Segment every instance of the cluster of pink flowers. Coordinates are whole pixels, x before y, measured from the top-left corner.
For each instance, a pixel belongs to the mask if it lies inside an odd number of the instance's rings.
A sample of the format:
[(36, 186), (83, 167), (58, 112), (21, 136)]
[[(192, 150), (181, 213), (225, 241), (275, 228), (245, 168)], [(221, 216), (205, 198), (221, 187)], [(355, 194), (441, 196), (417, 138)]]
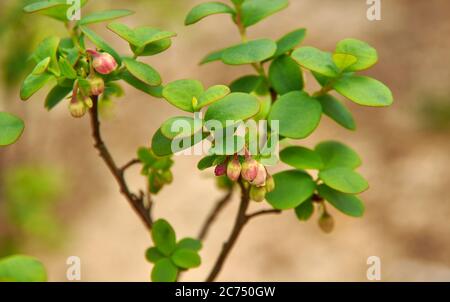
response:
[(242, 178), (242, 180), (249, 183), (250, 187), (250, 198), (255, 201), (259, 202), (264, 200), (266, 193), (273, 191), (275, 187), (274, 181), (271, 175), (267, 171), (266, 167), (246, 153), (244, 161), (241, 163), (236, 153), (231, 160), (227, 160), (223, 163), (216, 166), (215, 171), (215, 175), (218, 176), (226, 175), (230, 180), (235, 182)]

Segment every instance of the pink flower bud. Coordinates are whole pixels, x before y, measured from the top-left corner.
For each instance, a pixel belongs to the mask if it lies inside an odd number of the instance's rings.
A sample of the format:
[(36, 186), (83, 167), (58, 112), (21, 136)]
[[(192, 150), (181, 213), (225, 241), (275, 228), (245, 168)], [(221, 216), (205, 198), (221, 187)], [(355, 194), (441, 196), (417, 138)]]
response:
[(266, 179), (266, 183), (265, 187), (267, 191), (268, 192), (272, 192), (275, 188), (275, 183), (273, 177), (269, 174)]
[(242, 169), (241, 174), (244, 179), (250, 182), (254, 180), (256, 178), (258, 171), (258, 162), (254, 159), (248, 156), (242, 165)]
[(262, 202), (265, 198), (266, 192), (267, 192), (265, 188), (264, 187), (260, 187), (252, 186), (249, 193), (250, 195), (250, 199), (257, 202)]
[(94, 96), (97, 96), (103, 93), (105, 88), (105, 84), (103, 79), (101, 77), (95, 76), (90, 78), (89, 77), (90, 90), (90, 94)]
[(215, 167), (215, 171), (214, 172), (216, 176), (222, 176), (226, 174), (227, 167), (225, 163), (221, 163), (223, 164), (220, 164)]
[(267, 173), (265, 168), (263, 164), (258, 163), (257, 170), (257, 174), (256, 176), (250, 183), (255, 186), (260, 187), (265, 186), (266, 182)]
[(229, 179), (233, 181), (237, 181), (239, 178), (241, 171), (241, 165), (238, 158), (234, 158), (234, 159), (228, 162), (227, 169), (227, 175)]
[(117, 67), (117, 63), (113, 57), (108, 53), (100, 53), (94, 50), (87, 50), (88, 53), (93, 57), (92, 64), (92, 65), (97, 72), (104, 75), (109, 74), (114, 71)]

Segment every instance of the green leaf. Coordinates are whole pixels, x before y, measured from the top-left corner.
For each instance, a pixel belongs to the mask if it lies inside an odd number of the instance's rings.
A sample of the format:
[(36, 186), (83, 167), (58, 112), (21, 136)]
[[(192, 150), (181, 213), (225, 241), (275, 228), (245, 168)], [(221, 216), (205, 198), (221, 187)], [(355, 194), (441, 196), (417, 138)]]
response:
[(218, 133), (215, 133), (215, 144), (209, 152), (214, 152), (214, 154), (219, 155), (227, 155), (229, 156), (238, 153), (243, 150), (243, 149), (245, 145), (245, 137), (241, 136), (234, 135), (227, 137), (226, 129), (225, 132), (220, 140)]
[(332, 57), (333, 61), (338, 68), (342, 71), (346, 71), (349, 70), (350, 67), (357, 62), (357, 58), (355, 56), (347, 54), (336, 53), (332, 55)]
[(197, 252), (191, 249), (182, 248), (175, 250), (175, 251), (171, 257), (171, 259), (174, 263), (176, 265), (181, 268), (186, 269), (193, 268), (197, 267), (201, 265), (201, 259)]
[(209, 88), (204, 92), (199, 97), (197, 105), (193, 108), (197, 111), (202, 108), (211, 104), (223, 98), (229, 94), (230, 90), (227, 86), (223, 85), (216, 85)]
[(153, 96), (158, 98), (162, 98), (162, 94), (163, 88), (162, 86), (151, 86), (139, 80), (132, 75), (132, 74), (125, 70), (126, 71), (122, 72), (120, 76), (122, 80), (123, 80), (130, 85), (139, 90)]
[(47, 274), (45, 269), (42, 263), (36, 259), (32, 257), (21, 255), (13, 255), (0, 260), (0, 281), (15, 282), (47, 282)]
[(77, 24), (80, 25), (84, 25), (102, 22), (108, 21), (127, 16), (134, 14), (134, 12), (130, 10), (124, 9), (112, 9), (114, 10), (109, 10), (98, 12), (93, 13), (84, 17), (79, 20)]
[(296, 30), (289, 33), (284, 36), (277, 41), (277, 50), (274, 56), (279, 56), (285, 54), (289, 52), (299, 45), (304, 39), (306, 35), (306, 29), (302, 28), (297, 30)]
[(232, 92), (238, 92), (249, 93), (257, 91), (264, 81), (264, 78), (261, 76), (252, 75), (248, 75), (237, 79), (230, 84), (230, 88)]
[(201, 250), (202, 246), (202, 245), (201, 241), (196, 239), (190, 238), (183, 238), (183, 239), (179, 241), (177, 245), (177, 249), (190, 249), (194, 251), (198, 251)]
[(311, 199), (308, 199), (308, 200), (302, 203), (298, 206), (295, 209), (295, 213), (297, 218), (301, 221), (307, 221), (312, 215), (314, 211), (314, 208), (313, 203)]
[(67, 4), (65, 0), (49, 0), (45, 1), (41, 1), (33, 3), (30, 4), (24, 7), (24, 12), (29, 13), (33, 13), (45, 10), (54, 7)]
[(292, 58), (296, 61), (303, 67), (310, 70), (325, 76), (333, 78), (337, 77), (339, 75), (339, 71), (332, 58), (332, 53), (325, 52), (313, 47), (302, 47), (295, 50), (292, 54)]
[(338, 167), (334, 168), (330, 168), (319, 172), (319, 177), (325, 184), (334, 189), (345, 193), (349, 193), (353, 194), (360, 193), (368, 189), (368, 184), (366, 180), (358, 173), (349, 168), (345, 167)]
[(269, 69), (269, 79), (273, 87), (279, 95), (282, 95), (292, 91), (302, 90), (304, 86), (303, 75), (301, 70), (299, 66), (291, 57), (283, 55), (275, 59), (272, 63)]
[[(171, 39), (167, 38), (168, 39), (164, 39), (153, 42), (148, 44), (142, 49), (140, 49), (138, 55), (141, 56), (152, 56), (162, 52), (168, 49), (172, 44), (172, 43)], [(130, 44), (130, 48), (132, 49), (133, 53), (137, 53), (138, 51), (138, 47), (134, 46), (135, 45)]]
[(190, 25), (195, 23), (208, 16), (216, 14), (229, 14), (233, 15), (235, 13), (233, 9), (229, 6), (223, 3), (219, 2), (209, 2), (207, 3), (203, 3), (196, 6), (190, 11), (185, 20), (185, 25)]
[(317, 127), (320, 121), (322, 111), (320, 103), (316, 99), (312, 98), (304, 92), (294, 91), (281, 96), (273, 105), (269, 117), (269, 121), (279, 121), (279, 131), (280, 135), (290, 138), (299, 139), (309, 136)]
[(218, 157), (217, 155), (210, 155), (204, 157), (198, 162), (197, 167), (198, 169), (202, 171), (211, 167), (214, 166)]
[(190, 112), (194, 112), (193, 103), (198, 102), (194, 100), (198, 100), (202, 94), (204, 90), (204, 88), (201, 82), (196, 80), (190, 80), (187, 79), (183, 80), (178, 80), (170, 83), (164, 87), (163, 91), (163, 95), (166, 100), (173, 105), (178, 108), (185, 111)]
[(244, 121), (252, 117), (258, 113), (260, 109), (259, 100), (254, 96), (249, 94), (241, 93), (232, 93), (211, 105), (208, 109), (205, 114), (205, 121), (215, 120), (220, 122), (224, 126), (226, 126), (226, 120), (235, 121)]
[(124, 58), (123, 61), (128, 71), (135, 77), (139, 80), (151, 86), (159, 86), (162, 82), (161, 78), (159, 74), (155, 69), (148, 65), (130, 58)]
[(163, 219), (159, 219), (153, 224), (152, 233), (152, 238), (155, 245), (161, 253), (169, 257), (176, 248), (176, 238), (175, 231), (167, 221)]
[(197, 132), (202, 130), (203, 125), (202, 120), (198, 119), (196, 121), (193, 117), (179, 116), (170, 118), (163, 123), (161, 127), (161, 131), (163, 135), (170, 139), (187, 137), (193, 135)]
[[(58, 5), (53, 5), (50, 7), (43, 9), (38, 10), (37, 12), (63, 22), (67, 22), (69, 21), (68, 17), (68, 13), (74, 12), (75, 11), (70, 9), (73, 7), (73, 3), (68, 3), (68, 1), (66, 0), (50, 0), (47, 2), (54, 3), (58, 3)], [(81, 0), (80, 3), (80, 8), (82, 8), (87, 2), (87, 0)]]
[(72, 87), (65, 87), (57, 85), (56, 86), (52, 88), (52, 89), (47, 96), (45, 102), (45, 108), (50, 111), (52, 109), (58, 104), (72, 91)]
[(288, 170), (290, 171), (285, 171), (272, 175), (275, 183), (275, 187), (274, 191), (268, 193), (266, 196), (267, 201), (276, 209), (284, 210), (288, 209), (292, 209), (298, 206), (312, 196), (316, 187), (314, 182), (310, 175), (302, 171), (296, 170)]
[(69, 79), (76, 79), (77, 77), (77, 73), (73, 67), (67, 59), (63, 57), (61, 57), (59, 61), (59, 67), (61, 72), (61, 76), (65, 77)]
[(259, 40), (254, 40), (233, 46), (224, 50), (222, 54), (222, 60), (225, 64), (234, 65), (238, 65), (249, 64), (258, 62), (262, 61), (271, 57), (275, 54), (277, 47), (275, 42), (269, 39), (257, 39)]
[(323, 184), (318, 186), (318, 191), (319, 195), (325, 199), (337, 209), (347, 215), (354, 217), (359, 217), (363, 216), (364, 212), (364, 206), (361, 200), (357, 196), (350, 194), (346, 194), (335, 190)]
[(131, 29), (127, 26), (123, 24), (119, 23), (110, 23), (107, 27), (112, 31), (131, 44), (137, 47), (135, 53), (140, 55), (140, 53), (146, 45), (154, 42), (169, 38), (176, 36), (176, 33), (167, 31), (162, 31), (158, 29), (149, 27), (139, 27), (135, 29)]
[(32, 75), (40, 75), (44, 73), (47, 70), (50, 63), (51, 59), (49, 56), (38, 63), (35, 67), (32, 72)]
[(122, 60), (120, 56), (104, 39), (99, 36), (93, 31), (86, 27), (82, 26), (80, 28), (84, 34), (89, 38), (96, 47), (112, 55), (120, 67)]
[(161, 129), (158, 130), (154, 135), (152, 139), (152, 149), (155, 154), (156, 155), (161, 157), (170, 155), (174, 153), (172, 149), (172, 143), (177, 148), (177, 152), (191, 147), (203, 140), (205, 138), (206, 138), (204, 134), (192, 136), (188, 141), (186, 138), (171, 140), (162, 134)]
[(354, 169), (360, 166), (362, 162), (358, 154), (354, 150), (343, 144), (339, 142), (335, 141), (325, 141), (320, 143), (315, 147), (315, 151), (321, 156), (324, 163), (324, 169), (336, 167), (346, 167)]
[(162, 259), (167, 258), (155, 247), (151, 247), (146, 250), (145, 256), (148, 262), (155, 263)]
[(11, 114), (4, 112), (0, 112), (0, 146), (4, 146), (12, 144), (17, 141), (23, 132), (25, 126), (23, 121), (19, 118)]
[(379, 107), (388, 106), (393, 103), (392, 91), (382, 83), (370, 77), (351, 75), (347, 75), (334, 82), (333, 87), (337, 92), (354, 102), (361, 105)]
[(59, 68), (56, 54), (57, 56), (58, 47), (60, 42), (60, 38), (55, 36), (50, 36), (39, 43), (37, 47), (32, 56), (36, 63), (38, 64), (49, 57), (51, 59), (47, 69), (50, 72), (59, 77)]
[(344, 39), (337, 44), (336, 48), (335, 53), (352, 55), (357, 59), (355, 63), (350, 66), (347, 70), (350, 71), (358, 71), (368, 69), (376, 63), (378, 59), (378, 55), (376, 50), (368, 44), (362, 41), (354, 39)]
[(177, 267), (173, 264), (171, 260), (167, 258), (160, 260), (156, 262), (152, 270), (151, 276), (151, 280), (154, 282), (175, 282), (177, 279), (178, 271)]
[(287, 7), (289, 3), (288, 0), (245, 0), (242, 6), (242, 21), (245, 27), (248, 27), (257, 23), (269, 16)]
[(227, 49), (226, 47), (225, 49), (221, 49), (210, 53), (201, 60), (200, 65), (216, 61), (222, 60), (222, 56), (223, 54)]
[(35, 93), (43, 87), (53, 76), (50, 75), (46, 73), (39, 75), (34, 75), (30, 74), (25, 80), (22, 85), (20, 92), (20, 98), (23, 100), (27, 100)]
[(351, 113), (341, 102), (334, 97), (328, 94), (326, 94), (317, 98), (321, 104), (323, 113), (345, 128), (351, 130), (355, 130), (356, 126), (355, 122)]
[(323, 162), (319, 154), (314, 151), (304, 147), (296, 146), (292, 146), (284, 149), (280, 152), (280, 157), (281, 161), (295, 168), (300, 169), (315, 169), (320, 170), (323, 166)]

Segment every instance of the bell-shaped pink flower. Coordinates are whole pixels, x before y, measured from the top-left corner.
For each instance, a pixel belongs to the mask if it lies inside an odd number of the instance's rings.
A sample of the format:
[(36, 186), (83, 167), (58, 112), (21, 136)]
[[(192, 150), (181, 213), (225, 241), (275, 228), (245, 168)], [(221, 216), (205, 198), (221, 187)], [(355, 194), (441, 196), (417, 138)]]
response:
[(232, 160), (228, 162), (227, 169), (227, 175), (229, 179), (233, 181), (237, 181), (239, 178), (241, 171), (241, 165), (238, 158), (237, 157)]
[(115, 70), (118, 66), (118, 65), (114, 58), (108, 53), (100, 53), (94, 50), (87, 50), (87, 51), (92, 57), (93, 58), (92, 63), (93, 68), (99, 73), (104, 75), (109, 74)]
[(267, 173), (265, 168), (263, 164), (258, 163), (257, 170), (257, 174), (255, 178), (251, 181), (249, 182), (253, 185), (257, 187), (260, 187), (265, 186), (266, 183)]
[(258, 162), (254, 159), (250, 157), (247, 157), (242, 165), (242, 169), (241, 174), (243, 178), (244, 179), (250, 182), (254, 180), (256, 178), (258, 171)]
[(223, 164), (220, 164), (215, 167), (215, 171), (214, 172), (216, 176), (221, 176), (225, 175), (227, 170), (227, 166), (226, 163), (221, 163)]
[(90, 90), (90, 94), (94, 96), (97, 96), (103, 93), (105, 89), (105, 85), (104, 81), (101, 77), (95, 76), (89, 78)]

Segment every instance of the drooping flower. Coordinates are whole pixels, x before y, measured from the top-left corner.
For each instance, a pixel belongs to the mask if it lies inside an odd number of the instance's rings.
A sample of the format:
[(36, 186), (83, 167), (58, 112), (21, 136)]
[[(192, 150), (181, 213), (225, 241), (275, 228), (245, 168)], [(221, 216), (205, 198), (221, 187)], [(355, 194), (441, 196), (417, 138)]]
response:
[(102, 78), (97, 76), (93, 76), (88, 79), (89, 80), (90, 88), (90, 94), (94, 96), (97, 96), (103, 93), (105, 88), (105, 84), (103, 79)]
[(100, 53), (94, 50), (87, 50), (87, 51), (92, 57), (93, 58), (92, 63), (93, 68), (99, 73), (104, 75), (109, 74), (114, 71), (117, 67), (118, 65), (115, 59), (108, 53)]
[(227, 169), (227, 175), (229, 179), (233, 181), (237, 181), (239, 178), (241, 171), (242, 168), (238, 158), (236, 156), (234, 159), (228, 162)]
[(258, 170), (258, 162), (254, 159), (250, 157), (247, 157), (242, 165), (242, 169), (241, 174), (243, 178), (244, 179), (250, 182), (254, 180), (257, 176)]
[(260, 163), (258, 163), (257, 166), (257, 174), (255, 178), (251, 181), (249, 182), (253, 185), (258, 187), (262, 187), (265, 186), (266, 182), (267, 173), (266, 169), (264, 165)]
[(250, 195), (250, 199), (257, 202), (262, 202), (265, 198), (265, 196), (267, 192), (265, 188), (266, 187), (261, 187), (251, 186), (249, 194)]
[(222, 176), (226, 174), (227, 167), (226, 163), (222, 163), (222, 164), (217, 165), (215, 168), (214, 172), (216, 176)]

